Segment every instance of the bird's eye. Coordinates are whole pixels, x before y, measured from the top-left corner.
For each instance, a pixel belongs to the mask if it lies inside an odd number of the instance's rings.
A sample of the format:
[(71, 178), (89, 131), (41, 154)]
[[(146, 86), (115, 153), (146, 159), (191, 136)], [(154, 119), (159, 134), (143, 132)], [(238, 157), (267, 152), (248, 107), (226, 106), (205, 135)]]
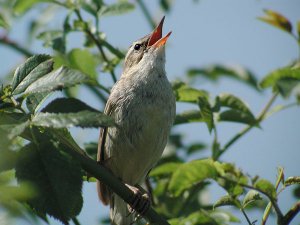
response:
[(141, 45), (142, 44), (135, 44), (134, 49), (138, 51), (140, 49)]

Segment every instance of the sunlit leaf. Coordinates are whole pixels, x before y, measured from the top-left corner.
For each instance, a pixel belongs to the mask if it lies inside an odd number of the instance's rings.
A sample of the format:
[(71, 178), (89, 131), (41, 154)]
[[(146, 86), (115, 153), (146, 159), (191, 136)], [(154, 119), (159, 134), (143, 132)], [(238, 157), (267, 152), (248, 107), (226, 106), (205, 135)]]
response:
[(223, 93), (218, 96), (219, 98), (220, 105), (223, 106), (238, 110), (242, 112), (246, 113), (253, 116), (254, 117), (252, 113), (246, 103), (244, 102), (239, 98), (238, 97), (228, 93)]
[(69, 63), (70, 61), (70, 67), (74, 69), (78, 69), (80, 71), (84, 73), (90, 77), (94, 79), (96, 79), (97, 75), (96, 70), (97, 63), (95, 58), (89, 51), (85, 49), (81, 49), (75, 48), (76, 49), (72, 49), (71, 52), (68, 53)]
[(188, 110), (178, 114), (177, 113), (174, 124), (175, 125), (186, 123), (197, 122), (202, 122), (204, 121), (199, 110)]
[(39, 93), (35, 93), (30, 95), (26, 98), (26, 105), (29, 111), (33, 113), (35, 113), (37, 111), (44, 101), (50, 94), (49, 92), (43, 92)]
[(87, 75), (75, 70), (69, 69), (65, 67), (60, 67), (60, 68), (42, 77), (36, 81), (34, 82), (26, 89), (25, 94), (29, 94), (49, 91), (60, 90), (64, 88), (70, 87), (80, 83), (89, 82), (90, 80)]
[(206, 91), (200, 90), (193, 88), (182, 82), (174, 82), (173, 85), (173, 89), (175, 93), (176, 99), (176, 101), (182, 102), (197, 103), (198, 103), (198, 101), (199, 97), (203, 97), (208, 98), (208, 94)]
[(258, 192), (255, 190), (250, 190), (246, 195), (243, 200), (243, 203), (242, 204), (243, 208), (246, 208), (248, 204), (249, 204), (255, 201), (259, 200), (263, 199), (262, 198), (259, 193), (260, 192)]
[(9, 24), (7, 22), (5, 18), (2, 14), (1, 12), (0, 15), (0, 27), (4, 27), (2, 28), (7, 29), (9, 28)]
[(56, 128), (82, 127), (83, 128), (95, 128), (100, 127), (113, 126), (114, 124), (114, 120), (110, 117), (102, 113), (98, 112), (93, 112), (85, 110), (73, 113), (41, 113), (43, 112), (38, 113), (32, 118), (31, 123), (32, 125)]
[(266, 15), (263, 17), (259, 17), (258, 19), (269, 24), (285, 31), (289, 33), (293, 32), (292, 31), (292, 25), (288, 19), (279, 13), (271, 10), (264, 10), (264, 11)]
[(226, 206), (230, 205), (233, 206), (237, 206), (237, 200), (235, 200), (232, 196), (228, 195), (224, 195), (226, 196), (223, 196), (214, 203), (213, 207), (216, 208), (222, 206)]
[(217, 171), (212, 160), (206, 159), (202, 160), (195, 160), (178, 166), (176, 170), (173, 174), (170, 181), (169, 186), (168, 188), (170, 192), (176, 196), (179, 196), (183, 191), (204, 180), (208, 178), (215, 178), (217, 175)]
[(277, 197), (276, 190), (273, 184), (269, 181), (265, 179), (259, 179), (254, 185), (255, 188), (257, 188), (262, 191), (266, 193), (271, 197), (274, 199), (278, 198)]
[[(28, 59), (16, 69), (14, 75), (12, 83), (12, 88), (13, 92), (19, 85), (21, 85), (20, 89), (26, 88), (28, 85), (29, 81), (34, 81), (30, 78), (25, 80), (25, 78), (29, 75), (36, 79), (41, 76), (43, 76), (46, 72), (47, 71), (51, 70), (52, 63), (49, 60), (52, 58), (48, 55), (34, 55)], [(38, 69), (36, 68), (40, 65), (42, 66)], [(45, 62), (47, 62), (45, 64), (41, 64)], [(22, 84), (23, 80), (25, 82)]]
[(211, 65), (213, 66), (209, 66), (202, 68), (191, 68), (188, 72), (188, 76), (192, 78), (194, 78), (200, 76), (206, 78), (210, 80), (215, 81), (224, 76), (225, 77), (230, 77), (234, 79), (242, 82), (248, 85), (249, 85), (257, 90), (257, 80), (254, 74), (249, 70), (248, 69), (236, 66), (232, 66), (218, 65)]
[(169, 163), (165, 163), (158, 166), (151, 170), (150, 175), (152, 177), (158, 177), (171, 174), (172, 173), (183, 163), (177, 162), (171, 162)]

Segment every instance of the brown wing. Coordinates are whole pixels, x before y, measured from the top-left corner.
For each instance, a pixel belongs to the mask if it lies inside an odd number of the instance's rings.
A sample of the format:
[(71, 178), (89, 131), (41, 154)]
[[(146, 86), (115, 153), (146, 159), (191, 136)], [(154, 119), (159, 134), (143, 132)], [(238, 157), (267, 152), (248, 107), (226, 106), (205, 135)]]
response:
[[(105, 164), (105, 162), (107, 159), (107, 157), (105, 149), (105, 145), (108, 128), (106, 127), (101, 129), (100, 134), (98, 146), (97, 158), (97, 162)], [(104, 205), (108, 205), (110, 202), (110, 198), (111, 192), (107, 186), (98, 180), (97, 182), (97, 186), (98, 196)], [(112, 105), (108, 99), (108, 101), (104, 111), (105, 114), (110, 115), (112, 114), (113, 109)]]

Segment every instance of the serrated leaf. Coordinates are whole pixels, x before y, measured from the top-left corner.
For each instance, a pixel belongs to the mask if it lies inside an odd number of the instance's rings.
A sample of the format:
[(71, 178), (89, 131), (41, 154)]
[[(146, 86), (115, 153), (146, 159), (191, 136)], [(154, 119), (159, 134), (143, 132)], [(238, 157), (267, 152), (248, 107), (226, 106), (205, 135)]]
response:
[(112, 4), (102, 6), (99, 13), (101, 15), (110, 16), (119, 15), (130, 12), (130, 11), (134, 10), (135, 7), (134, 4), (130, 3), (126, 1), (119, 1), (119, 2)]
[(287, 186), (298, 184), (300, 184), (300, 176), (292, 176), (294, 177), (289, 177), (285, 180), (284, 185)]
[(271, 10), (264, 10), (265, 14), (266, 14), (265, 17), (259, 17), (258, 19), (269, 24), (285, 31), (289, 33), (293, 32), (292, 31), (292, 25), (288, 19), (279, 13)]
[(78, 99), (72, 98), (57, 98), (51, 102), (46, 106), (42, 109), (42, 112), (55, 113), (73, 113), (82, 111), (86, 110), (92, 112), (96, 112), (101, 113)]
[(48, 55), (34, 55), (26, 60), (25, 63), (24, 63), (17, 68), (14, 74), (12, 84), (11, 86), (13, 92), (21, 82), (38, 66), (42, 63), (52, 58)]
[(13, 94), (19, 94), (25, 91), (27, 87), (37, 80), (41, 77), (47, 74), (53, 70), (53, 60), (51, 59), (41, 63), (35, 68), (18, 84), (16, 88), (13, 92)]
[(176, 115), (174, 125), (182, 124), (185, 123), (198, 122), (202, 122), (204, 121), (199, 110), (188, 110)]
[(183, 163), (177, 162), (168, 162), (170, 163), (165, 163), (156, 167), (155, 168), (151, 170), (150, 175), (152, 177), (158, 177), (171, 174), (172, 173)]
[(224, 195), (226, 196), (223, 196), (214, 203), (213, 208), (216, 208), (222, 206), (226, 206), (230, 205), (232, 206), (236, 206), (236, 201), (233, 197), (229, 195)]
[(231, 94), (227, 93), (223, 93), (218, 96), (219, 98), (219, 102), (221, 106), (229, 107), (230, 108), (235, 109), (248, 114), (254, 117), (252, 113), (248, 107), (246, 103), (245, 103), (239, 98)]
[(254, 185), (255, 188), (257, 188), (262, 191), (266, 193), (271, 197), (274, 199), (278, 198), (277, 197), (276, 190), (273, 184), (269, 181), (265, 179), (259, 179)]
[(252, 125), (256, 123), (256, 118), (255, 120), (254, 116), (248, 114), (237, 110), (231, 109), (220, 113), (219, 116), (218, 120), (220, 121), (224, 121), (235, 122), (242, 123), (250, 125)]
[(68, 58), (70, 63), (70, 67), (74, 69), (77, 69), (84, 73), (90, 77), (94, 79), (96, 79), (97, 75), (96, 70), (97, 63), (95, 58), (89, 51), (85, 49), (81, 49), (75, 48), (76, 49), (72, 49), (71, 52), (68, 53)]
[(26, 106), (29, 111), (33, 113), (36, 113), (39, 108), (46, 99), (50, 94), (49, 92), (43, 92), (39, 93), (35, 93), (30, 95), (26, 98)]
[(215, 81), (224, 76), (226, 77), (230, 77), (234, 79), (242, 82), (258, 90), (257, 84), (257, 80), (254, 74), (249, 70), (248, 69), (236, 66), (235, 67), (223, 65), (213, 65), (202, 68), (193, 68), (191, 69), (187, 72), (189, 77), (194, 78), (192, 77), (202, 76), (210, 80)]
[(84, 111), (80, 111), (75, 113), (43, 113), (41, 112), (36, 114), (32, 119), (31, 124), (35, 126), (40, 126), (56, 128), (82, 127), (83, 128), (95, 128), (100, 127), (113, 126), (114, 124), (114, 120), (110, 117), (102, 113), (98, 112), (93, 112), (85, 110)]
[(214, 127), (214, 121), (212, 109), (210, 104), (207, 98), (208, 97), (199, 97), (198, 100), (198, 104), (200, 108), (200, 113), (203, 120), (206, 124), (208, 128), (209, 132), (211, 132)]
[(33, 209), (39, 213), (44, 214), (46, 213), (58, 219), (66, 225), (70, 219), (78, 215), (82, 207), (83, 201), (81, 193), (82, 185), (82, 177), (81, 168), (78, 162), (68, 155), (59, 151), (50, 141), (44, 140), (40, 140), (38, 145), (30, 144), (26, 145), (21, 151), (16, 168), (16, 176), (19, 183), (26, 182), (30, 182), (37, 190), (37, 197), (28, 201), (28, 203)]
[(90, 80), (87, 75), (75, 70), (69, 69), (65, 67), (60, 67), (60, 68), (42, 77), (33, 83), (26, 89), (25, 94), (29, 94), (43, 92), (58, 90), (69, 87), (73, 86), (80, 83), (89, 82)]
[(190, 87), (186, 84), (182, 82), (177, 82), (173, 83), (173, 91), (175, 92), (176, 100), (177, 101), (181, 102), (198, 103), (198, 101), (199, 97), (203, 97), (208, 98), (208, 94), (206, 91), (200, 90)]
[(169, 191), (176, 196), (179, 196), (183, 191), (204, 180), (210, 178), (215, 178), (217, 175), (217, 171), (214, 165), (212, 160), (206, 159), (202, 160), (196, 160), (186, 163), (179, 165), (175, 172), (172, 175), (168, 188)]
[(259, 193), (260, 192), (258, 192), (255, 190), (250, 190), (246, 195), (243, 200), (242, 207), (245, 208), (247, 207), (247, 205), (255, 201), (260, 200), (262, 199)]

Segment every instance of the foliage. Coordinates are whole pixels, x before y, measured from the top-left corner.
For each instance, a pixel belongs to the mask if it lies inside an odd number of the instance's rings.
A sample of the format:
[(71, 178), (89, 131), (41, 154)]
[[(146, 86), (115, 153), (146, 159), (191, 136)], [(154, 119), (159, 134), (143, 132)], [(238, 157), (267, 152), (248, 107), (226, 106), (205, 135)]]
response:
[[(13, 76), (6, 85), (0, 87), (0, 206), (9, 213), (10, 217), (21, 217), (37, 223), (37, 217), (48, 223), (48, 216), (52, 216), (65, 224), (69, 224), (70, 220), (79, 225), (76, 217), (80, 213), (83, 202), (81, 193), (83, 181), (89, 180), (89, 176), (97, 177), (72, 152), (80, 152), (83, 159), (88, 156), (95, 159), (97, 148), (96, 143), (86, 143), (84, 152), (78, 145), (69, 132), (69, 127), (92, 128), (115, 126), (113, 119), (78, 99), (78, 89), (83, 87), (95, 94), (99, 102), (104, 104), (111, 89), (98, 82), (98, 67), (104, 73), (110, 74), (112, 81), (116, 82), (115, 70), (124, 57), (124, 53), (110, 43), (99, 27), (99, 21), (104, 17), (127, 13), (135, 9), (135, 5), (127, 1), (118, 1), (112, 4), (106, 4), (102, 1), (19, 0), (13, 1), (6, 0), (1, 2), (0, 19), (0, 26), (9, 33), (13, 18), (25, 16), (31, 8), (38, 8), (43, 12), (30, 26), (29, 35), (44, 41), (44, 46), (54, 50), (53, 55), (34, 54), (28, 49), (10, 41), (8, 35), (0, 39), (0, 43), (9, 46), (27, 58), (24, 62), (16, 68)], [(260, 127), (262, 122), (269, 116), (287, 107), (298, 105), (300, 97), (296, 90), (300, 82), (300, 68), (298, 63), (274, 70), (259, 81), (249, 69), (228, 67), (221, 64), (188, 69), (187, 77), (192, 80), (201, 78), (217, 81), (222, 77), (228, 77), (251, 87), (256, 92), (260, 92), (264, 89), (272, 89), (273, 95), (257, 117), (241, 98), (230, 93), (221, 93), (212, 99), (208, 91), (199, 89), (183, 81), (172, 82), (177, 102), (188, 103), (192, 108), (176, 115), (175, 126), (182, 126), (196, 122), (204, 122), (214, 137), (210, 148), (200, 141), (195, 143), (183, 143), (181, 134), (172, 133), (168, 147), (170, 151), (150, 173), (150, 184), (153, 195), (155, 210), (174, 225), (187, 224), (226, 224), (240, 220), (222, 206), (230, 205), (240, 210), (249, 224), (254, 224), (245, 211), (251, 208), (265, 209), (261, 224), (266, 224), (271, 208), (274, 208), (279, 225), (289, 224), (300, 209), (299, 202), (285, 214), (282, 213), (277, 197), (286, 187), (300, 184), (300, 177), (295, 176), (285, 179), (283, 169), (279, 168), (276, 184), (259, 177), (252, 177), (235, 166), (233, 162), (223, 162), (221, 157), (231, 146), (253, 128)], [(297, 34), (293, 34), (293, 27), (291, 22), (281, 14), (270, 10), (265, 10), (266, 16), (259, 19), (288, 33), (300, 44), (300, 26), (298, 21)], [(217, 135), (218, 125), (225, 122), (239, 123), (246, 127), (222, 145)], [(199, 198), (213, 182), (228, 193), (210, 206)], [(49, 28), (43, 14), (48, 13), (52, 15), (62, 11), (66, 14), (62, 26), (53, 30)], [(84, 37), (84, 45), (77, 48), (69, 49), (67, 38), (71, 32), (81, 32)], [(271, 107), (275, 100), (280, 94), (284, 99), (296, 96), (296, 104)], [(137, 2), (150, 25), (154, 26), (153, 18), (142, 0)], [(171, 1), (160, 0), (160, 6), (167, 12), (173, 9)], [(211, 157), (205, 158), (195, 157), (202, 150), (210, 150)], [(53, 94), (62, 90), (64, 97), (58, 98)], [(296, 190), (299, 197), (299, 185)]]

